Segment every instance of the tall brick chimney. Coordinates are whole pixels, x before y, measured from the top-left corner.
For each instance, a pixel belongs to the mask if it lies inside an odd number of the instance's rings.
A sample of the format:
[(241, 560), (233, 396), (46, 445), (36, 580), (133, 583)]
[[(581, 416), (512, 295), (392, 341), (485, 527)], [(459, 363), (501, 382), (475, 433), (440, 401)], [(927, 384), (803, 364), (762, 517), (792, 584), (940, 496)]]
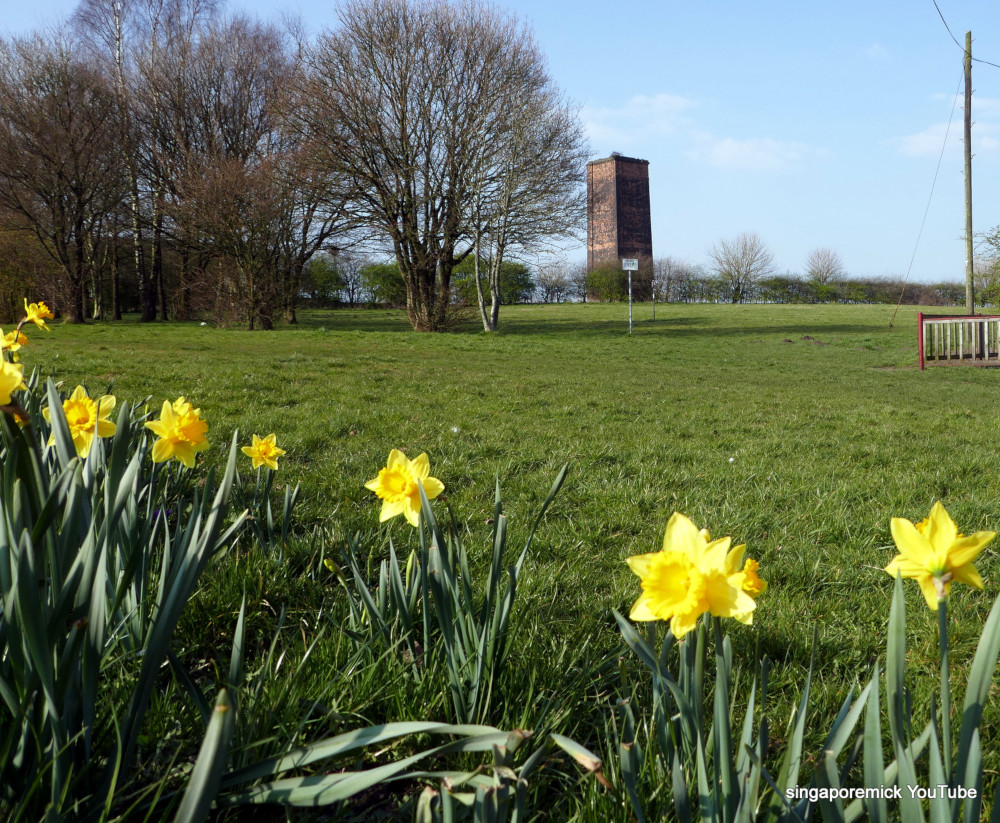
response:
[(587, 166), (588, 214), (588, 271), (607, 264), (620, 264), (621, 258), (638, 258), (641, 268), (651, 267), (652, 255), (652, 241), (649, 192), (648, 161), (626, 157), (614, 152), (610, 157), (589, 162)]

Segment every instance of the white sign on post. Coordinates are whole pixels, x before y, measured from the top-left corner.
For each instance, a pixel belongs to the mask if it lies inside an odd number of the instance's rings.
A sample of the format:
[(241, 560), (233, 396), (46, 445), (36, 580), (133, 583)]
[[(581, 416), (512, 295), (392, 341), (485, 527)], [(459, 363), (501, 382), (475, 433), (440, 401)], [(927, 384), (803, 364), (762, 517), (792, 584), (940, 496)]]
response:
[(622, 271), (629, 271), (628, 282), (629, 312), (629, 334), (632, 334), (633, 321), (632, 314), (632, 276), (631, 271), (638, 271), (638, 259), (634, 259), (622, 258)]

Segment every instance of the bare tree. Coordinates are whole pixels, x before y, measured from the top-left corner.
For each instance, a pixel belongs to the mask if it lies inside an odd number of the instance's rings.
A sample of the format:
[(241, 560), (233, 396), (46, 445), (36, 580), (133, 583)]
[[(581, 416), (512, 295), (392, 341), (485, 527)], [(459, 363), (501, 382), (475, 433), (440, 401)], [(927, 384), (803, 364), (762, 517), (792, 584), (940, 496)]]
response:
[(570, 294), (572, 286), (569, 268), (565, 261), (555, 260), (539, 266), (536, 278), (536, 284), (538, 295), (543, 303), (553, 303), (562, 302), (567, 299)]
[(669, 256), (655, 259), (653, 264), (652, 277), (652, 288), (654, 299), (661, 302), (670, 302), (684, 299), (680, 296), (683, 292), (683, 285), (691, 276), (691, 265), (674, 257)]
[[(542, 161), (553, 156), (553, 140), (579, 139), (577, 128), (554, 96), (530, 32), (513, 19), (476, 0), (457, 5), (438, 0), (354, 0), (341, 6), (339, 28), (321, 38), (313, 54), (307, 123), (329, 148), (328, 167), (350, 189), (356, 220), (377, 228), (392, 248), (407, 289), (407, 311), (416, 330), (435, 331), (447, 327), (452, 306), (450, 287), (453, 268), (472, 252), (476, 243), (469, 222), (476, 200), (489, 215), (505, 211), (490, 201), (494, 193), (507, 195), (509, 211), (523, 192), (534, 192), (538, 207), (537, 168), (530, 153), (540, 153)], [(521, 114), (532, 110), (541, 116), (532, 124)], [(564, 136), (552, 131), (560, 123), (571, 130)], [(520, 146), (527, 155), (512, 157), (512, 146)], [(482, 184), (489, 179), (492, 187), (487, 199)]]
[[(128, 180), (127, 217), (120, 221), (128, 224), (143, 321), (156, 320), (158, 303), (161, 319), (167, 319), (167, 301), (163, 270), (164, 200), (171, 179), (161, 164), (147, 162), (153, 150), (149, 144), (155, 133), (155, 124), (162, 121), (162, 111), (142, 111), (142, 103), (149, 101), (147, 82), (152, 79), (160, 80), (161, 65), (176, 59), (178, 53), (185, 53), (202, 23), (214, 17), (219, 0), (81, 0), (73, 17), (73, 23), (90, 58), (94, 59), (111, 79), (120, 115), (118, 141), (123, 168)], [(115, 319), (119, 318), (117, 272), (112, 283)], [(178, 89), (182, 94), (189, 88), (182, 84)]]
[[(317, 146), (311, 139), (290, 128), (290, 114), (297, 102), (292, 90), (296, 85), (297, 59), (277, 29), (239, 17), (221, 24), (210, 24), (183, 59), (168, 66), (178, 83), (151, 85), (163, 97), (180, 105), (162, 106), (168, 117), (156, 134), (174, 166), (166, 207), (174, 221), (174, 236), (183, 246), (196, 249), (209, 245), (213, 255), (225, 257), (232, 265), (223, 268), (231, 277), (229, 293), (239, 305), (249, 328), (272, 329), (276, 314), (283, 310), (288, 321), (295, 322), (295, 302), (304, 265), (342, 226), (342, 205), (332, 190), (330, 174), (317, 167)], [(186, 85), (186, 95), (174, 98), (181, 83)]]
[[(476, 298), (485, 331), (496, 331), (501, 300), (500, 276), (504, 259), (512, 251), (525, 252), (543, 242), (573, 236), (584, 225), (586, 210), (584, 175), (589, 150), (573, 109), (561, 102), (546, 75), (540, 56), (533, 52), (521, 60), (523, 74), (509, 77), (496, 91), (508, 100), (498, 100), (497, 107), (508, 112), (482, 154), (473, 180), (470, 220), (475, 261)], [(483, 284), (485, 278), (491, 303), (487, 310)], [(479, 263), (485, 263), (485, 273)]]
[(364, 269), (372, 263), (366, 256), (346, 253), (337, 253), (334, 264), (339, 280), (341, 293), (352, 308), (361, 301), (365, 290)]
[(844, 268), (839, 254), (835, 251), (828, 248), (817, 248), (808, 255), (806, 262), (806, 270), (808, 278), (817, 284), (826, 285), (842, 278), (844, 274)]
[(588, 296), (588, 276), (589, 274), (586, 262), (582, 262), (572, 266), (568, 269), (569, 289), (569, 293), (571, 297), (582, 302), (587, 302)]
[(117, 110), (113, 93), (96, 67), (76, 57), (72, 42), (39, 36), (28, 39), (17, 39), (0, 44), (0, 208), (15, 222), (5, 227), (30, 229), (61, 268), (65, 292), (57, 304), (72, 322), (85, 321), (85, 289), (92, 278), (106, 219), (121, 203), (122, 185), (119, 156), (114, 141), (117, 131)]
[(708, 251), (714, 272), (726, 286), (732, 303), (742, 303), (750, 298), (755, 284), (762, 278), (774, 272), (773, 255), (755, 232), (749, 232), (732, 239), (723, 239), (714, 244)]

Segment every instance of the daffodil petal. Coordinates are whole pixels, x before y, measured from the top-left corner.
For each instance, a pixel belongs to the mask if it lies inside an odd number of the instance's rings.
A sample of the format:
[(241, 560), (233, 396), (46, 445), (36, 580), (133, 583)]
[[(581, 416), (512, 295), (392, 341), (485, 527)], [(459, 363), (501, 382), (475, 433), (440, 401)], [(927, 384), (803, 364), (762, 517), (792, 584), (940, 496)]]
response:
[(633, 572), (641, 578), (645, 578), (650, 573), (654, 560), (659, 553), (650, 553), (631, 556), (625, 559), (625, 561)]
[(151, 453), (151, 458), (154, 463), (159, 463), (170, 459), (173, 455), (173, 446), (167, 439), (159, 439), (154, 444)]
[(957, 540), (958, 532), (956, 525), (940, 501), (936, 501), (933, 506), (929, 515), (926, 530), (927, 539), (934, 546), (950, 546)]
[(420, 510), (419, 506), (409, 505), (404, 507), (403, 513), (410, 525), (414, 527), (419, 527), (419, 518)]
[(904, 518), (897, 518), (893, 517), (890, 526), (892, 536), (901, 555), (909, 561), (924, 569), (929, 568), (936, 558), (934, 548), (930, 540), (918, 531), (912, 522)]
[(984, 583), (978, 571), (972, 563), (967, 563), (952, 570), (952, 580), (963, 583), (974, 587), (980, 590), (984, 590)]
[(731, 537), (727, 536), (710, 542), (705, 548), (703, 552), (702, 559), (699, 564), (705, 568), (711, 568), (716, 569), (722, 572), (726, 571), (729, 551), (731, 543)]
[(726, 558), (726, 571), (730, 574), (740, 571), (744, 565), (745, 544), (739, 544), (728, 551)]
[(428, 499), (433, 499), (440, 495), (444, 489), (444, 485), (439, 479), (432, 477), (426, 477), (422, 482), (424, 491)]
[(700, 614), (693, 612), (686, 612), (672, 616), (670, 623), (670, 628), (676, 639), (681, 639), (697, 626), (697, 621)]
[(705, 540), (697, 526), (688, 518), (678, 512), (674, 512), (667, 524), (664, 536), (663, 547), (664, 551), (676, 550), (688, 552), (688, 547), (694, 545), (705, 545)]
[(905, 579), (916, 578), (927, 573), (926, 567), (907, 559), (904, 555), (900, 554), (895, 556), (885, 568), (886, 572), (893, 576), (898, 574)]
[(410, 463), (410, 470), (415, 478), (422, 481), (429, 477), (429, 459), (426, 453), (422, 453)]
[(968, 536), (962, 537), (955, 540), (948, 554), (951, 565), (956, 567), (966, 565), (977, 557), (985, 546), (996, 537), (996, 532), (988, 531), (980, 531)]
[(928, 574), (917, 578), (917, 579), (927, 604), (932, 610), (937, 610), (938, 606), (938, 596), (936, 587), (932, 576)]
[(648, 596), (644, 592), (636, 601), (631, 610), (629, 616), (631, 620), (639, 622), (642, 621), (651, 621), (659, 619), (657, 615), (651, 610)]
[(404, 500), (393, 500), (395, 501), (384, 500), (380, 515), (380, 522), (383, 522), (404, 512), (406, 506)]

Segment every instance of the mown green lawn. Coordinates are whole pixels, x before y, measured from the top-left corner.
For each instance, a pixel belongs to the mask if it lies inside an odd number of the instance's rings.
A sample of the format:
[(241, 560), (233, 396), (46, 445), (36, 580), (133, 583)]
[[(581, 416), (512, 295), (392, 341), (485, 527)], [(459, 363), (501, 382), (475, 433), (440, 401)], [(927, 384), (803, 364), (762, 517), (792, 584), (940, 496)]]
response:
[[(516, 604), (516, 659), (495, 725), (549, 723), (596, 747), (611, 705), (625, 690), (615, 660), (619, 642), (611, 610), (628, 611), (640, 588), (623, 559), (659, 548), (665, 523), (675, 509), (713, 532), (746, 544), (771, 587), (759, 601), (753, 627), (729, 626), (738, 658), (750, 668), (757, 652), (774, 660), (772, 723), (778, 743), (808, 666), (813, 626), (818, 630), (814, 736), (819, 741), (848, 690), (883, 652), (892, 581), (882, 568), (893, 555), (890, 517), (919, 520), (939, 498), (964, 532), (1000, 528), (999, 370), (966, 368), (916, 369), (916, 308), (902, 308), (891, 329), (892, 306), (678, 305), (637, 306), (634, 334), (627, 334), (627, 307), (618, 304), (504, 307), (501, 333), (414, 334), (400, 311), (302, 311), (300, 326), (254, 333), (192, 324), (98, 324), (34, 333), (22, 359), (68, 385), (85, 382), (93, 395), (112, 386), (120, 401), (188, 396), (211, 423), (209, 462), (221, 463), (231, 432), (275, 434), (285, 450), (278, 481), (303, 484), (298, 516), (302, 545), (278, 572), (233, 555), (215, 568), (180, 637), (190, 656), (209, 659), (234, 618), (242, 590), (256, 605), (262, 640), (283, 604), (293, 619), (288, 642), (311, 639), (325, 620), (329, 630), (297, 678), (303, 699), (323, 688), (341, 716), (374, 722), (402, 717), (445, 719), (449, 702), (427, 689), (375, 677), (330, 696), (329, 667), (338, 666), (337, 585), (316, 568), (312, 528), (323, 526), (332, 547), (357, 530), (369, 534), (375, 560), (387, 551), (386, 535), (406, 554), (416, 541), (403, 520), (378, 526), (379, 503), (362, 485), (375, 475), (392, 447), (414, 457), (424, 450), (472, 544), (487, 553), (494, 484), (499, 477), (515, 543), (527, 527), (562, 463), (571, 462), (570, 476), (537, 535)], [(990, 547), (978, 561), (987, 592), (956, 589), (951, 602), (953, 663), (960, 677), (1000, 584), (997, 549)], [(909, 645), (918, 716), (924, 716), (937, 664), (935, 619), (912, 582), (907, 585)], [(994, 703), (986, 714), (995, 733), (1000, 716)], [(559, 801), (573, 809), (572, 792)]]

